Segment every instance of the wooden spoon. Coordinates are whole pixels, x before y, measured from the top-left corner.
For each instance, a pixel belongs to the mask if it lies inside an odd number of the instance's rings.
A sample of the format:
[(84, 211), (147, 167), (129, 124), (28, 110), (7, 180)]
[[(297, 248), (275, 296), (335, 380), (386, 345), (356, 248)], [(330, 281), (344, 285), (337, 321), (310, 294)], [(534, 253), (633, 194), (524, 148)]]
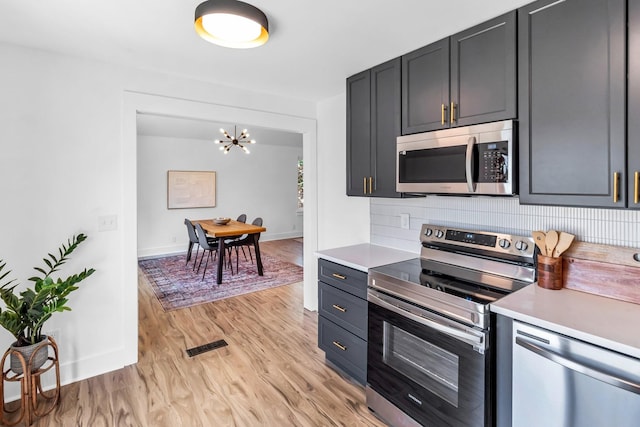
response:
[(558, 257), (568, 249), (573, 241), (575, 236), (569, 233), (564, 232), (560, 232), (559, 235), (558, 242), (553, 252), (553, 257)]
[(538, 247), (542, 255), (547, 256), (546, 248), (545, 243), (546, 236), (544, 232), (542, 231), (533, 231), (532, 234), (534, 238), (535, 243)]
[(549, 230), (546, 234), (545, 243), (547, 256), (553, 256), (553, 252), (558, 242), (559, 236), (558, 238), (558, 233), (554, 230)]

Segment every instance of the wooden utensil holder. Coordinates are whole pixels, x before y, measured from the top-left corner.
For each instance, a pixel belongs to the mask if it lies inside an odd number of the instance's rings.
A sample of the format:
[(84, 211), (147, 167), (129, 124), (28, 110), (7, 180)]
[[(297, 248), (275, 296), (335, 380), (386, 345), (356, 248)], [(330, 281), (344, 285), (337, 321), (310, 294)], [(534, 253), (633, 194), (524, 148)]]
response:
[(563, 257), (550, 257), (538, 254), (537, 262), (538, 282), (537, 280), (538, 286), (546, 289), (559, 290), (563, 287)]

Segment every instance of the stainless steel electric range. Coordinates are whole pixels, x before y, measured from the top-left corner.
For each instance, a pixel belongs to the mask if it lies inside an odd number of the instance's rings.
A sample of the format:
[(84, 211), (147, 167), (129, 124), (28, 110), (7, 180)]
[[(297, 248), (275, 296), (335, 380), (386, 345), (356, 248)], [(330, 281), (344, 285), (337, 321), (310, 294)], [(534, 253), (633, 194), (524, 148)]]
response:
[(420, 258), (370, 269), (368, 279), (368, 331), (367, 404), (376, 415), (393, 426), (492, 426), (495, 395), (495, 356), (492, 343), (494, 330), (489, 305), (498, 299), (535, 281), (534, 253), (535, 245), (532, 238), (498, 233), (444, 227), (424, 224), (420, 236), (422, 246)]

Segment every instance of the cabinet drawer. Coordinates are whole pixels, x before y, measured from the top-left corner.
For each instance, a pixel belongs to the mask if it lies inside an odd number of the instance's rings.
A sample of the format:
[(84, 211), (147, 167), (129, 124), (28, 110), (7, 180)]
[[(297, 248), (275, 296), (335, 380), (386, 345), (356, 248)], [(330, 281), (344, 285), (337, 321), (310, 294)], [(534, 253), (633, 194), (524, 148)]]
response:
[(318, 266), (318, 280), (332, 285), (361, 298), (366, 299), (367, 283), (367, 273), (357, 270), (335, 263), (323, 259), (319, 259)]
[(367, 301), (322, 282), (319, 282), (319, 314), (339, 325), (363, 339), (367, 339)]
[(323, 317), (319, 315), (318, 322), (318, 340), (319, 346), (325, 353), (327, 359), (348, 374), (355, 380), (362, 384), (366, 384), (367, 352), (367, 342)]

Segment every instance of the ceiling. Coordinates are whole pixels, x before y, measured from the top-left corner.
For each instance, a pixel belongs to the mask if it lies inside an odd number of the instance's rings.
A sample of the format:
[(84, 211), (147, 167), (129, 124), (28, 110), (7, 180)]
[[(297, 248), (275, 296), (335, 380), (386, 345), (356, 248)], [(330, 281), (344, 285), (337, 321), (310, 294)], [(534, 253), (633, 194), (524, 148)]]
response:
[(517, 7), (530, 2), (526, 0), (401, 0), (397, 1), (367, 0), (246, 0), (264, 11), (270, 21), (270, 39), (265, 46), (246, 50), (234, 50), (213, 45), (199, 38), (193, 29), (194, 11), (201, 0), (45, 0), (0, 0), (0, 42), (42, 49), (76, 56), (101, 60), (147, 70), (152, 70), (218, 84), (313, 101), (321, 100), (344, 92), (346, 77)]
[(262, 145), (275, 145), (301, 148), (303, 144), (302, 134), (259, 127), (251, 124), (233, 123), (226, 123), (188, 118), (165, 116), (150, 114), (137, 114), (137, 135), (145, 136), (201, 140), (226, 140), (220, 132), (221, 127), (234, 136), (234, 125), (238, 135), (243, 129), (247, 129), (251, 139), (255, 140)]

